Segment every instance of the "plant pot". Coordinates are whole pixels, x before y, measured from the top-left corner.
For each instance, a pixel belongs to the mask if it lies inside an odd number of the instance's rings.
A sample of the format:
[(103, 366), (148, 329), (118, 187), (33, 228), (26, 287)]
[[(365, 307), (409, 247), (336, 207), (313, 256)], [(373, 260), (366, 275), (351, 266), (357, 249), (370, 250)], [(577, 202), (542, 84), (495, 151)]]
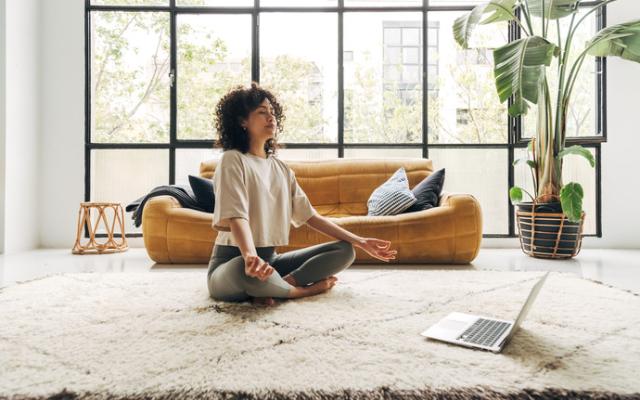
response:
[(516, 216), (521, 247), (524, 253), (530, 256), (538, 258), (565, 259), (574, 257), (579, 253), (581, 246), (583, 224), (585, 215), (583, 211), (579, 222), (570, 222), (563, 213), (559, 202), (551, 203), (536, 203), (534, 208), (534, 203), (521, 203), (517, 205)]

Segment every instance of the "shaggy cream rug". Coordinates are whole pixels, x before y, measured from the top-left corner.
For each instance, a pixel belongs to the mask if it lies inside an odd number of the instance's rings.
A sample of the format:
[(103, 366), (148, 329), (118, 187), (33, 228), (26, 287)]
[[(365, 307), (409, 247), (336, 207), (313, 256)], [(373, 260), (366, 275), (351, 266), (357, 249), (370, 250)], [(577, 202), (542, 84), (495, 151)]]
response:
[(0, 397), (33, 398), (57, 394), (57, 398), (115, 399), (120, 398), (161, 399), (167, 398), (330, 399), (455, 398), (635, 398), (640, 391), (640, 298), (636, 295), (564, 274), (551, 273), (523, 327), (501, 355), (467, 349), (428, 340), (418, 334), (452, 310), (513, 319), (540, 273), (479, 271), (349, 270), (339, 275), (339, 284), (330, 292), (310, 298), (286, 301), (270, 309), (245, 303), (223, 303), (208, 299), (204, 272), (170, 272), (57, 275), (4, 288), (0, 292)]

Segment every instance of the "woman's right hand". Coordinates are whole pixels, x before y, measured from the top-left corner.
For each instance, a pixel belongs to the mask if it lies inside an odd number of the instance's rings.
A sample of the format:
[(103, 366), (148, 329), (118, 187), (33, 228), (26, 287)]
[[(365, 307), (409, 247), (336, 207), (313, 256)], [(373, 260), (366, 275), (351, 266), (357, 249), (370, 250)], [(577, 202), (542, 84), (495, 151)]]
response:
[(257, 278), (264, 282), (273, 272), (275, 269), (257, 255), (250, 255), (245, 258), (245, 274), (248, 276)]

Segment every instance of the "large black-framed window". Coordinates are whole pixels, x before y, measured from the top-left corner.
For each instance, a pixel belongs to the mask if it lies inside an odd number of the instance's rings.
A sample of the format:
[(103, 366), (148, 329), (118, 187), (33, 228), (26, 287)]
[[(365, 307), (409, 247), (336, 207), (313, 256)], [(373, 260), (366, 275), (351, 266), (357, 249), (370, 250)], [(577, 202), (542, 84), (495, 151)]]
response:
[[(383, 2), (367, 0), (316, 0), (303, 3), (284, 0), (85, 0), (86, 72), (85, 199), (131, 202), (159, 184), (186, 184), (186, 172), (197, 173), (193, 167), (213, 153), (213, 111), (216, 101), (234, 84), (246, 85), (252, 80), (274, 89), (287, 108), (287, 128), (280, 140), (290, 157), (421, 157), (433, 159), (435, 168), (447, 167), (447, 181), (454, 191), (469, 192), (482, 199), (486, 237), (515, 237), (514, 210), (508, 199), (508, 188), (514, 184), (527, 186), (527, 175), (511, 162), (522, 154), (532, 133), (529, 117), (513, 119), (507, 116), (505, 106), (498, 104), (489, 74), (492, 69), (491, 48), (519, 37), (517, 26), (504, 24), (479, 33), (477, 45), (486, 49), (464, 51), (454, 46), (451, 30), (453, 20), (479, 2), (459, 0), (390, 0)], [(570, 117), (568, 142), (582, 144), (592, 151), (598, 161), (593, 171), (569, 160), (565, 173), (568, 179), (578, 179), (586, 188), (585, 209), (591, 217), (584, 231), (590, 236), (601, 236), (601, 143), (606, 142), (606, 59), (599, 59), (583, 69), (579, 91), (587, 94)], [(606, 24), (606, 10), (603, 6), (584, 27), (585, 38)], [(139, 237), (142, 233), (128, 228), (127, 237)]]

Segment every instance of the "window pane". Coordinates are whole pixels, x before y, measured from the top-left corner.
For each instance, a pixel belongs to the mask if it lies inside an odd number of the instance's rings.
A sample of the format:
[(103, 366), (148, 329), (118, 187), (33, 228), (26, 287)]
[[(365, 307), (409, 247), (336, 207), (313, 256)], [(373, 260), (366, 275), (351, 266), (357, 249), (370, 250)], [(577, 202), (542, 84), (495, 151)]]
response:
[[(471, 47), (483, 47), (487, 50), (463, 50), (455, 43), (452, 32), (453, 22), (464, 12), (430, 12), (428, 25), (442, 30), (436, 35), (438, 41), (434, 46), (430, 46), (430, 56), (437, 59), (437, 68), (429, 68), (428, 73), (429, 86), (428, 107), (429, 143), (507, 143), (508, 138), (506, 105), (500, 104), (496, 91), (493, 76), (493, 59), (491, 49), (507, 42), (508, 29), (505, 23), (494, 25), (479, 25), (474, 32)], [(461, 112), (469, 116), (462, 121), (456, 118)]]
[(446, 173), (444, 190), (451, 193), (466, 193), (471, 194), (478, 199), (482, 208), (484, 234), (508, 234), (508, 151), (504, 149), (453, 149), (431, 148), (429, 152), (429, 158), (433, 160), (434, 169), (446, 168)]
[(422, 6), (422, 0), (345, 0), (344, 3), (345, 7), (388, 7), (411, 6), (415, 7), (418, 6)]
[(91, 140), (98, 143), (169, 142), (169, 131), (170, 84), (169, 77), (170, 62), (169, 39), (169, 13), (145, 12), (91, 12)]
[(428, 25), (428, 30), (427, 34), (428, 34), (427, 40), (429, 48), (434, 47), (437, 49), (439, 41), (440, 29), (438, 24), (434, 22), (432, 24), (431, 21)]
[(103, 5), (126, 6), (165, 6), (169, 5), (169, 0), (90, 0), (91, 5)]
[(407, 28), (402, 30), (402, 46), (420, 45), (422, 43), (421, 36), (421, 29), (417, 28)]
[(267, 13), (261, 15), (260, 51), (261, 85), (273, 90), (286, 111), (284, 131), (279, 137), (280, 142), (297, 143), (320, 142), (337, 142), (337, 15), (329, 13)]
[(219, 7), (250, 7), (254, 5), (254, 0), (177, 0), (176, 3), (179, 6), (196, 6)]
[(178, 53), (177, 66), (178, 70), (177, 97), (178, 106), (177, 115), (177, 134), (179, 139), (211, 139), (215, 137), (214, 118), (216, 105), (220, 98), (234, 86), (251, 84), (251, 17), (247, 15), (217, 15), (197, 14), (195, 15), (177, 15), (177, 47)]
[(383, 30), (384, 45), (402, 45), (402, 31), (400, 28), (388, 27)]
[(422, 34), (422, 13), (347, 13), (344, 17), (344, 49), (353, 53), (353, 60), (344, 63), (344, 92), (345, 143), (420, 143), (422, 139), (422, 59), (415, 56), (416, 47), (415, 42), (416, 36), (420, 41)]
[[(403, 48), (400, 46), (396, 47), (387, 47), (387, 50), (384, 55), (385, 59), (385, 64), (402, 64), (404, 57), (402, 56), (403, 52)], [(353, 61), (352, 57), (349, 61)]]
[(337, 149), (325, 149), (319, 148), (317, 149), (279, 149), (277, 157), (283, 160), (321, 160), (334, 159), (338, 157)]
[[(90, 202), (119, 202), (124, 209), (126, 205), (147, 194), (156, 186), (169, 184), (169, 154), (168, 150), (155, 150), (124, 149), (120, 150), (91, 150), (91, 185)], [(131, 217), (132, 213), (125, 213), (125, 233), (132, 233), (141, 232), (141, 228), (135, 228)]]
[[(597, 80), (595, 57), (587, 56), (578, 75), (572, 94), (567, 117), (567, 137), (590, 136), (599, 136), (603, 133), (598, 131), (596, 124), (597, 112), (596, 113), (597, 100), (596, 94)], [(595, 13), (585, 19), (576, 32), (573, 39), (573, 46), (568, 65), (567, 75), (576, 58), (584, 49), (585, 45), (595, 34), (597, 30), (597, 22)], [(523, 120), (523, 137), (529, 137), (535, 136), (537, 108), (534, 104)], [(556, 58), (547, 70), (554, 114), (556, 110), (556, 98), (558, 79)], [(565, 38), (569, 27), (571, 18), (560, 19), (561, 31), (561, 37)], [(549, 41), (557, 43), (557, 31), (554, 27), (549, 33)], [(589, 8), (579, 13), (577, 18), (585, 14)]]
[[(578, 156), (568, 156), (564, 158), (563, 167), (563, 183), (576, 182), (582, 186), (584, 191), (583, 205), (583, 209), (586, 215), (583, 230), (583, 234), (596, 234), (596, 222), (597, 218), (596, 211), (596, 170), (590, 166), (586, 160)], [(518, 164), (514, 169), (514, 181), (516, 185), (522, 187), (530, 193), (535, 196), (532, 182), (531, 169), (523, 164)], [(514, 151), (514, 159), (524, 158), (528, 156), (526, 149), (519, 148)], [(531, 201), (525, 193), (524, 201)], [(595, 149), (589, 149), (595, 158)]]
[(222, 149), (177, 149), (176, 152), (175, 177), (175, 183), (178, 184), (189, 185), (188, 175), (200, 176), (200, 164), (205, 161), (217, 158), (221, 155)]
[(403, 49), (402, 47), (402, 52), (403, 56), (402, 61), (405, 64), (420, 64), (420, 49), (417, 47), (404, 47)]
[(333, 7), (337, 6), (337, 0), (260, 0), (260, 7)]
[(344, 152), (344, 158), (377, 158), (381, 159), (396, 158), (422, 158), (422, 149), (409, 149), (395, 148), (381, 149), (359, 148), (346, 148)]
[(417, 84), (421, 82), (420, 75), (421, 70), (419, 66), (411, 65), (403, 65), (402, 70), (402, 81), (404, 82)]

